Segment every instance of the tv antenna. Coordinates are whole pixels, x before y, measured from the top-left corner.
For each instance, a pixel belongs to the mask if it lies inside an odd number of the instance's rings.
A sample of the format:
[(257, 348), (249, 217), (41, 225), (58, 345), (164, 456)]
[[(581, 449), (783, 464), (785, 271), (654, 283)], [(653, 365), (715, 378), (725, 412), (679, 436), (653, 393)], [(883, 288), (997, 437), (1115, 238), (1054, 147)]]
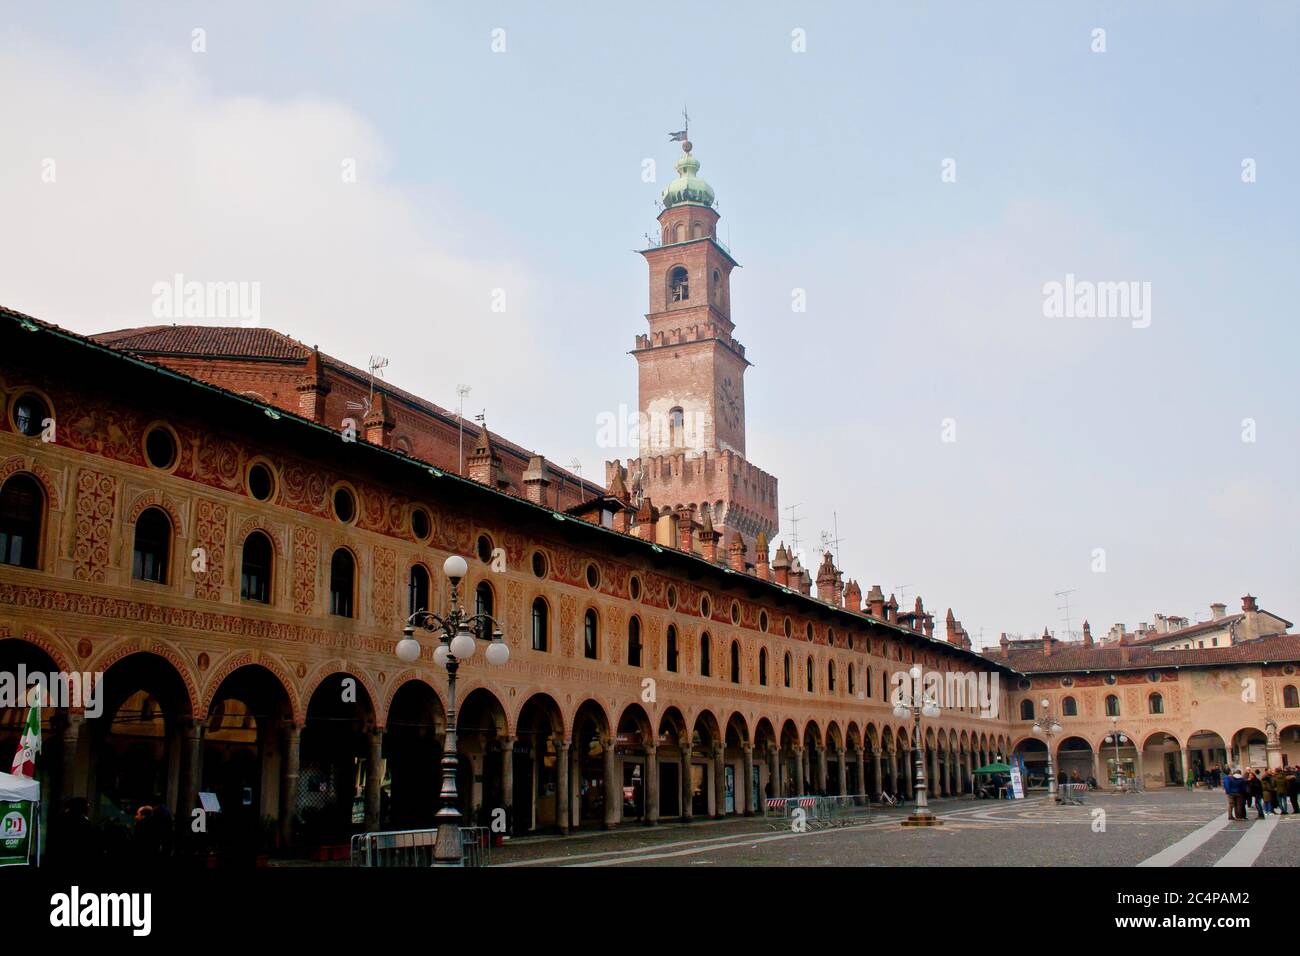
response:
[(787, 519), (790, 523), (792, 527), (791, 538), (792, 550), (797, 553), (799, 546), (798, 523), (803, 519), (794, 514), (795, 510), (802, 505), (799, 503), (787, 506), (784, 510), (790, 513)]
[(463, 439), (464, 433), (464, 419), (463, 415), (464, 399), (472, 390), (471, 386), (459, 383), (456, 387), (459, 398), (457, 418), (459, 427), (458, 446), (458, 474), (464, 475)]
[(902, 584), (900, 585), (895, 585), (893, 589), (896, 594), (898, 595), (900, 607), (905, 606), (907, 589), (913, 585), (907, 584)]
[(1054, 592), (1054, 597), (1063, 598), (1064, 603), (1057, 609), (1064, 612), (1064, 617), (1066, 625), (1066, 640), (1072, 639), (1071, 618), (1069, 606), (1069, 595), (1078, 589), (1065, 589), (1060, 591)]

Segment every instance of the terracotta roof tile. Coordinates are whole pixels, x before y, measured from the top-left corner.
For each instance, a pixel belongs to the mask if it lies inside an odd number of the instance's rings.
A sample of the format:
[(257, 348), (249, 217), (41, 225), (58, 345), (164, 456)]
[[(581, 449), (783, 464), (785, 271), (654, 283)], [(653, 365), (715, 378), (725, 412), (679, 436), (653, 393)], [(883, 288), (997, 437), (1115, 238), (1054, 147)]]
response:
[[(1050, 656), (1038, 648), (1009, 645), (1010, 654), (1003, 656), (997, 647), (984, 652), (986, 657), (999, 661), (1023, 673), (1093, 670), (1128, 670), (1175, 666), (1204, 666), (1281, 661), (1300, 661), (1300, 633), (1275, 635), (1224, 647), (1162, 650), (1136, 644), (1124, 646), (1113, 644), (1088, 648), (1080, 644), (1054, 644)], [(1128, 651), (1128, 661), (1124, 660), (1124, 651)]]
[(96, 334), (88, 337), (101, 344), (140, 355), (193, 355), (207, 357), (256, 358), (286, 360), (305, 359), (311, 350), (286, 335), (269, 328), (224, 327), (164, 325), (120, 330)]

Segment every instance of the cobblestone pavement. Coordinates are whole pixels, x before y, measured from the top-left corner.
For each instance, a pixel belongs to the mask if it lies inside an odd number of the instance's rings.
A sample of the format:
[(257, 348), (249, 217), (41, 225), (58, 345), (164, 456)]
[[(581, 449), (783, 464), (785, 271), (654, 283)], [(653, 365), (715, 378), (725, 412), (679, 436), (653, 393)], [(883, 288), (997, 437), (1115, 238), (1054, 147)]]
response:
[(1223, 797), (1216, 792), (1165, 790), (1129, 795), (1089, 794), (1083, 806), (1050, 806), (1043, 795), (1020, 801), (939, 800), (931, 806), (945, 823), (939, 828), (904, 828), (899, 825), (907, 810), (877, 810), (836, 827), (795, 832), (788, 824), (756, 818), (667, 825), (656, 828), (628, 828), (563, 837), (520, 839), (493, 851), (492, 865), (515, 866), (561, 865), (592, 866), (897, 866), (1037, 865), (1048, 866), (1293, 866), (1300, 848), (1300, 816), (1275, 816), (1262, 821), (1227, 821)]

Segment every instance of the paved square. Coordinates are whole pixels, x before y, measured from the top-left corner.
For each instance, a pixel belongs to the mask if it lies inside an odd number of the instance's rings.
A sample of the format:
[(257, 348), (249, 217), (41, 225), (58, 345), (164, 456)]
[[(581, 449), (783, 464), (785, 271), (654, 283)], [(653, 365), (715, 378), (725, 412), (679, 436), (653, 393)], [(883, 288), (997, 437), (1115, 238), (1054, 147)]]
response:
[(519, 866), (559, 865), (574, 866), (998, 866), (1291, 866), (1300, 847), (1300, 816), (1274, 816), (1262, 821), (1227, 821), (1224, 798), (1218, 792), (1169, 790), (1130, 795), (1089, 794), (1084, 806), (1050, 806), (1043, 795), (1020, 801), (940, 800), (931, 804), (945, 825), (925, 830), (900, 827), (907, 810), (875, 810), (840, 827), (794, 833), (789, 826), (756, 818), (642, 829), (629, 828), (577, 836), (518, 840), (493, 853), (492, 865)]

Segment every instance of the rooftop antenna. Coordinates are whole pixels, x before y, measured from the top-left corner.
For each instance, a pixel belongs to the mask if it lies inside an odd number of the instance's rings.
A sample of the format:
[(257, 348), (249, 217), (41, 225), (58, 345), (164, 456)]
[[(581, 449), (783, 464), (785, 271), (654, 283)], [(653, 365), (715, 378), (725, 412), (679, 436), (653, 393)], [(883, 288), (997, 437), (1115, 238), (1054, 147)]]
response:
[(642, 483), (645, 476), (645, 472), (643, 468), (639, 467), (636, 471), (629, 476), (633, 484), (631, 494), (631, 498), (639, 511), (644, 498), (644, 492)]
[(369, 360), (369, 392), (367, 398), (362, 402), (350, 400), (346, 401), (346, 407), (360, 412), (363, 420), (369, 416), (374, 404), (374, 383), (376, 374), (388, 365), (388, 360), (380, 356), (372, 355)]
[(1057, 608), (1063, 611), (1066, 624), (1066, 639), (1068, 640), (1072, 638), (1071, 619), (1069, 605), (1069, 595), (1078, 589), (1066, 589), (1060, 591), (1054, 592), (1054, 596), (1065, 599), (1063, 605)]
[(582, 461), (576, 457), (571, 459), (570, 464), (570, 468), (577, 476), (577, 484), (579, 503), (581, 503), (585, 493), (582, 476)]
[(458, 473), (464, 475), (463, 437), (464, 433), (464, 422), (463, 413), (464, 399), (472, 390), (471, 386), (463, 384), (457, 384), (457, 392), (459, 397), (458, 414), (459, 435), (458, 444), (459, 465)]
[(798, 523), (803, 519), (794, 514), (795, 510), (801, 506), (801, 502), (788, 506), (784, 510), (791, 513), (787, 519), (792, 526), (791, 538), (792, 550), (796, 553), (799, 549)]
[(907, 584), (902, 584), (900, 585), (896, 585), (893, 590), (898, 594), (899, 598), (900, 607), (905, 606), (907, 589), (913, 585)]

